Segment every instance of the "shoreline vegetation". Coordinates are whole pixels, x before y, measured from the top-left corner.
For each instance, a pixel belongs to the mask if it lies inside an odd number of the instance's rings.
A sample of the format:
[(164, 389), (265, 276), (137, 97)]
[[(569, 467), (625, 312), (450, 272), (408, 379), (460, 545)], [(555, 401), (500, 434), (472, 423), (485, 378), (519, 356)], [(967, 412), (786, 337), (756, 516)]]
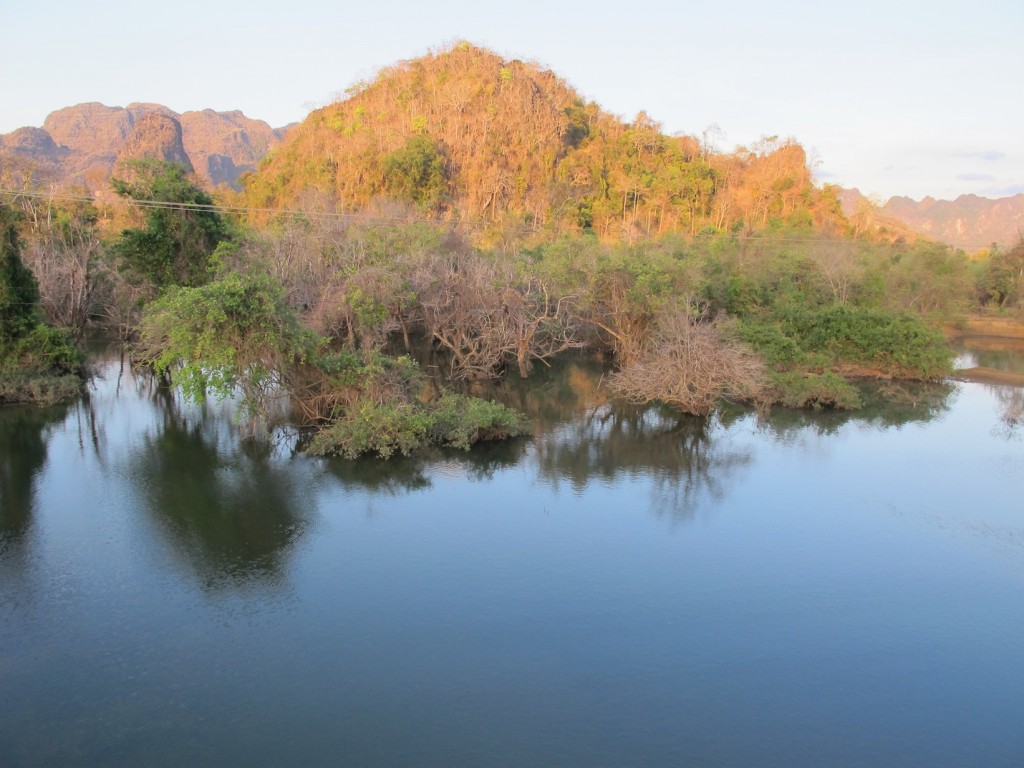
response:
[(83, 356), (67, 332), (43, 321), (39, 308), (40, 295), (38, 283), (32, 271), (21, 260), (21, 245), (16, 213), (7, 207), (0, 204), (0, 403), (34, 403), (52, 405), (75, 396), (81, 391), (83, 383)]
[[(574, 349), (600, 357), (613, 369), (603, 384), (618, 398), (635, 403), (659, 401), (692, 415), (710, 415), (725, 400), (754, 407), (860, 408), (854, 377), (934, 381), (953, 375), (953, 351), (943, 331), (1024, 334), (1017, 322), (1024, 316), (1024, 241), (974, 257), (945, 245), (881, 232), (842, 214), (833, 187), (815, 188), (801, 146), (774, 137), (730, 155), (715, 152), (710, 137), (668, 137), (644, 114), (629, 125), (584, 102), (554, 75), (459, 44), (449, 51), (385, 71), (338, 104), (315, 112), (247, 181), (243, 193), (205, 191), (182, 166), (154, 159), (119, 160), (108, 198), (34, 193), (30, 174), (0, 178), (3, 257), (0, 291), (0, 403), (56, 400), (78, 391), (83, 382), (82, 357), (75, 344), (96, 328), (130, 342), (133, 357), (193, 400), (239, 396), (249, 429), (259, 434), (287, 402), (287, 419), (316, 433), (305, 445), (314, 454), (391, 456), (434, 444), (462, 447), (525, 433), (522, 415), (456, 389), (507, 376), (521, 377)], [(426, 98), (428, 94), (466, 96), (458, 117)], [(413, 353), (423, 349), (444, 367), (439, 376), (427, 376)]]
[[(634, 243), (604, 242), (589, 234), (570, 235), (505, 252), (477, 248), (450, 225), (410, 214), (405, 221), (296, 219), (259, 230), (226, 218), (180, 168), (150, 161), (131, 165), (134, 181), (114, 184), (127, 199), (169, 198), (201, 206), (143, 208), (116, 237), (100, 233), (95, 210), (49, 211), (50, 231), (33, 231), (24, 214), (5, 206), (6, 355), (0, 395), (5, 402), (50, 402), (73, 395), (82, 386), (81, 356), (69, 342), (94, 327), (117, 332), (130, 343), (133, 358), (195, 401), (239, 395), (250, 431), (266, 430), (284, 400), (290, 405), (286, 419), (313, 432), (303, 447), (315, 455), (409, 454), (428, 444), (461, 447), (527, 433), (526, 419), (509, 408), (456, 391), (425, 374), (413, 351), (443, 362), (442, 380), (465, 386), (506, 376), (528, 378), (533, 368), (574, 349), (601, 357), (613, 368), (604, 383), (611, 395), (632, 403), (662, 402), (688, 414), (709, 415), (723, 401), (766, 407), (857, 409), (862, 405), (853, 378), (935, 381), (953, 376), (1005, 383), (1016, 377), (979, 370), (954, 372), (948, 334), (1022, 333), (1007, 315), (965, 314), (985, 307), (978, 287), (988, 273), (956, 250), (934, 243), (895, 244), (817, 237), (667, 237)], [(70, 279), (53, 280), (53, 261), (80, 268)], [(77, 279), (87, 290), (68, 296)], [(31, 272), (21, 262), (22, 252), (30, 254)]]

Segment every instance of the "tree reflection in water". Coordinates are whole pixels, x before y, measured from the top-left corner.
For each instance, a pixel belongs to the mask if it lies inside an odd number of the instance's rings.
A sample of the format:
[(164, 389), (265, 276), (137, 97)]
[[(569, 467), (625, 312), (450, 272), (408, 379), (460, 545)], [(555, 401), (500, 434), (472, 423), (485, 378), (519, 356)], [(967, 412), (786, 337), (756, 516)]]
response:
[[(957, 391), (956, 385), (943, 382), (882, 382), (864, 381), (857, 384), (864, 407), (855, 410), (773, 408), (759, 418), (759, 426), (784, 443), (800, 439), (807, 435), (828, 436), (837, 434), (841, 428), (849, 424), (857, 424), (881, 429), (915, 423), (924, 424), (937, 418), (949, 411), (951, 395)], [(737, 417), (735, 409), (726, 408), (721, 411), (723, 422), (727, 424)]]
[(997, 385), (986, 385), (986, 389), (991, 392), (999, 406), (999, 422), (996, 426), (994, 431), (1008, 438), (1014, 437), (1019, 438), (1024, 430), (1024, 387)]
[(152, 434), (146, 434), (129, 460), (131, 476), (144, 495), (148, 507), (190, 571), (195, 572), (204, 588), (216, 590), (280, 588), (283, 584), (291, 552), (308, 527), (315, 510), (306, 506), (315, 497), (304, 484), (303, 474), (281, 457), (272, 441), (238, 440), (234, 425), (220, 413), (181, 408), (174, 394), (165, 385), (148, 386), (150, 396), (163, 414), (162, 423)]
[(540, 478), (556, 487), (566, 480), (578, 492), (597, 479), (611, 483), (625, 476), (645, 475), (651, 478), (653, 490), (652, 509), (677, 519), (692, 519), (702, 498), (721, 498), (737, 470), (749, 464), (751, 457), (748, 449), (730, 446), (727, 441), (716, 439), (716, 419), (686, 415), (666, 406), (640, 407), (608, 404), (592, 409), (582, 418), (576, 419), (537, 440), (535, 452)]
[(7, 582), (9, 574), (23, 573), (29, 555), (31, 532), (36, 502), (35, 491), (38, 475), (46, 465), (48, 433), (52, 427), (63, 422), (67, 415), (68, 407), (63, 405), (52, 407), (21, 406), (0, 408), (0, 583)]

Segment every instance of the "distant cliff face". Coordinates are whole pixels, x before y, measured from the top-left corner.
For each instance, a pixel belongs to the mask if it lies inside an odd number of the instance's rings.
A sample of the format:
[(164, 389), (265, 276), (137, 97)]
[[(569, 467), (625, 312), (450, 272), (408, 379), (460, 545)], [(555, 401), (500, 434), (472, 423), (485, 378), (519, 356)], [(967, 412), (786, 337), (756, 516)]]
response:
[(961, 196), (952, 201), (938, 200), (928, 197), (919, 202), (906, 197), (893, 197), (881, 208), (882, 212), (905, 223), (926, 236), (964, 248), (985, 247), (994, 242), (1007, 247), (1024, 234), (1024, 194), (995, 199), (980, 197), (972, 194)]
[(883, 205), (876, 205), (856, 189), (843, 189), (840, 198), (844, 212), (854, 227), (860, 222), (871, 228), (888, 227), (893, 231), (903, 228), (915, 234), (970, 250), (987, 247), (993, 243), (1006, 247), (1011, 245), (1024, 235), (1024, 194), (994, 199), (965, 194), (952, 201), (924, 197), (920, 202), (901, 196), (891, 198)]
[(190, 173), (194, 170), (192, 163), (184, 148), (183, 141), (182, 127), (178, 120), (167, 114), (153, 111), (143, 113), (135, 120), (134, 125), (120, 148), (115, 165), (115, 170), (123, 167), (132, 160), (151, 158), (182, 164)]
[(214, 186), (225, 184), (235, 187), (241, 174), (255, 170), (257, 165), (280, 140), (280, 135), (265, 122), (245, 117), (240, 111), (220, 112), (207, 109), (202, 111), (183, 113), (179, 118), (184, 134), (185, 149), (192, 161), (198, 175), (208, 180)]
[(0, 162), (8, 173), (16, 173), (34, 183), (83, 186), (93, 192), (107, 190), (110, 176), (131, 159), (155, 158), (181, 163), (211, 186), (225, 185), (236, 187), (241, 174), (255, 169), (257, 163), (282, 139), (286, 129), (274, 130), (265, 122), (248, 118), (238, 111), (220, 113), (210, 110), (179, 114), (160, 104), (134, 103), (124, 108), (87, 103), (57, 110), (47, 117), (42, 128), (22, 128), (0, 137)]

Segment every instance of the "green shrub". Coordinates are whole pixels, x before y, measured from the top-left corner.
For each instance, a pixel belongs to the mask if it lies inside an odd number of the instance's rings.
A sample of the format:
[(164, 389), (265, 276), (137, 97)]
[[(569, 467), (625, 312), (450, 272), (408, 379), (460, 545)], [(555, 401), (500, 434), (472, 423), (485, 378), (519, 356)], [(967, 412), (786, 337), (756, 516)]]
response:
[(311, 440), (307, 449), (310, 454), (320, 456), (335, 454), (351, 460), (367, 453), (375, 453), (382, 458), (389, 458), (397, 451), (406, 456), (424, 445), (432, 420), (429, 412), (414, 403), (393, 403), (379, 404), (369, 400), (362, 400), (331, 424), (318, 432)]
[(478, 441), (503, 439), (526, 433), (526, 426), (521, 416), (507, 407), (477, 398), (447, 393), (439, 401), (426, 405), (412, 402), (400, 403), (380, 403), (364, 398), (312, 437), (306, 451), (315, 456), (338, 455), (351, 460), (365, 454), (374, 454), (386, 459), (397, 453), (408, 455), (430, 444), (467, 449)]
[(478, 398), (446, 393), (440, 400), (430, 406), (432, 419), (429, 434), (431, 441), (437, 444), (464, 449), (479, 441), (499, 440), (524, 434), (527, 428), (522, 416), (514, 410), (500, 404)]
[(770, 384), (774, 401), (785, 406), (795, 408), (815, 408), (856, 409), (861, 407), (862, 403), (858, 391), (844, 377), (828, 371), (819, 374), (795, 371), (773, 374)]
[(834, 304), (822, 307), (789, 306), (783, 311), (773, 316), (742, 320), (737, 327), (740, 337), (762, 354), (770, 365), (783, 369), (803, 367), (843, 367), (854, 365), (873, 369), (885, 375), (917, 379), (936, 379), (948, 374), (951, 369), (952, 354), (941, 333), (915, 315)]

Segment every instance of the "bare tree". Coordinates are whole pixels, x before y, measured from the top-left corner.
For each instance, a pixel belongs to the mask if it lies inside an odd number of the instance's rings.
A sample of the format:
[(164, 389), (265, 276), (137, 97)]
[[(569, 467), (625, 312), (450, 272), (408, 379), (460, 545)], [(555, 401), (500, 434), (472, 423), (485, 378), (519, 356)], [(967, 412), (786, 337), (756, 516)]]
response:
[(708, 318), (702, 307), (691, 299), (680, 305), (666, 308), (659, 314), (654, 332), (641, 352), (611, 378), (610, 383), (614, 392), (632, 402), (641, 403), (659, 400), (692, 414), (705, 415), (710, 414), (719, 398), (748, 401), (759, 399), (763, 390), (765, 372), (762, 360), (745, 345), (727, 339), (717, 318)]
[(41, 306), (49, 322), (81, 336), (94, 312), (98, 311), (100, 285), (108, 271), (101, 259), (102, 245), (95, 226), (96, 214), (89, 206), (57, 210), (50, 200), (26, 199), (26, 208), (29, 231), (23, 256), (26, 264), (32, 269), (39, 285)]
[(861, 279), (865, 270), (863, 261), (859, 256), (856, 244), (851, 242), (826, 242), (811, 250), (810, 255), (824, 277), (836, 302), (845, 305), (849, 300), (851, 292)]
[(519, 278), (511, 267), (498, 265), (477, 255), (452, 255), (431, 260), (420, 273), (417, 289), (423, 312), (423, 321), (429, 335), (452, 355), (451, 376), (470, 380), (497, 376), (505, 365), (515, 361), (521, 376), (526, 378), (534, 361), (544, 361), (560, 352), (583, 346), (576, 313), (570, 311), (572, 296), (552, 297), (544, 283), (536, 278)]

